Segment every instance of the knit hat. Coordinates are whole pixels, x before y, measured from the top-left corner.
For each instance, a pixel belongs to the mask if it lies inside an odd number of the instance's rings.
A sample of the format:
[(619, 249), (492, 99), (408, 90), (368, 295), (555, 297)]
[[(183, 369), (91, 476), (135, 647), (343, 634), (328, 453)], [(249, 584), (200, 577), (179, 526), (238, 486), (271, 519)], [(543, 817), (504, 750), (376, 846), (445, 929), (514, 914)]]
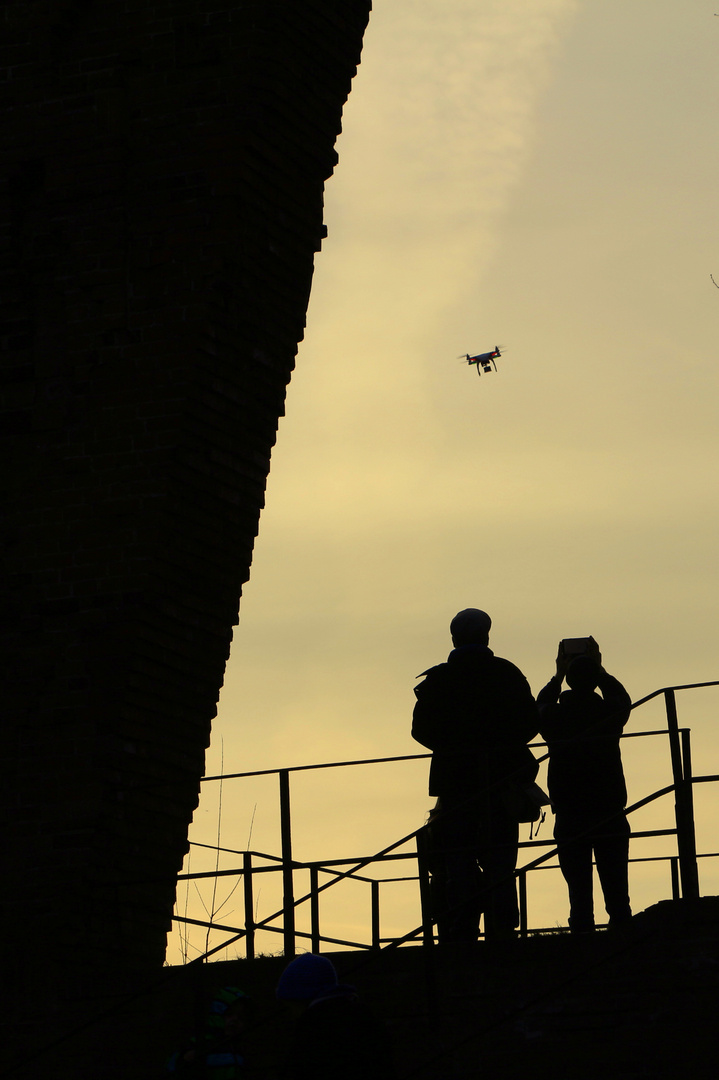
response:
[(338, 979), (336, 971), (330, 960), (323, 956), (307, 953), (299, 956), (289, 963), (283, 972), (277, 986), (276, 995), (279, 1000), (312, 1000), (323, 995), (337, 987)]
[(480, 609), (468, 608), (459, 612), (452, 620), (450, 624), (450, 632), (455, 643), (459, 645), (468, 644), (486, 644), (491, 626), (491, 619), (489, 615)]

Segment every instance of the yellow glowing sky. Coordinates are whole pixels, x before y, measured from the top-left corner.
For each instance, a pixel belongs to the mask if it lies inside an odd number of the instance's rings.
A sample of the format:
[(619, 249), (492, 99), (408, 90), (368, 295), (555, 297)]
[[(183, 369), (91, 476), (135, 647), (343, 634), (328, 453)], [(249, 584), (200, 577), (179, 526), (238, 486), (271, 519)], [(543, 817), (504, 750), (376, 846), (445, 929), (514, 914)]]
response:
[[(318, 257), (307, 324), (272, 460), (267, 499), (208, 757), (207, 774), (235, 771), (422, 751), (409, 737), (415, 675), (447, 657), (449, 619), (460, 608), (479, 605), (493, 616), (492, 648), (521, 666), (536, 693), (550, 676), (559, 638), (592, 633), (635, 700), (662, 686), (718, 678), (716, 594), (718, 326), (719, 282), (719, 21), (705, 0), (375, 0), (361, 64), (344, 116), (339, 165), (326, 190), (327, 241)], [(366, 854), (420, 825), (427, 807), (425, 762), (359, 776), (358, 769), (297, 780), (296, 855), (301, 858)], [(244, 848), (254, 810), (252, 846), (273, 851), (274, 786), (243, 797), (224, 785), (222, 844)], [(715, 689), (680, 700), (680, 719), (693, 728), (695, 772), (719, 772)], [(625, 757), (632, 800), (667, 781), (664, 753), (636, 739)], [(508, 347), (495, 375), (479, 378), (455, 357), (499, 344)], [(193, 839), (211, 843), (218, 823), (216, 784), (196, 813)], [(707, 784), (697, 795), (704, 821), (719, 807)], [(546, 909), (549, 922), (567, 917), (561, 888)], [(659, 711), (632, 719), (633, 730), (661, 725)], [(719, 850), (719, 839), (704, 825), (703, 850)], [(668, 894), (664, 870), (655, 894), (642, 894), (644, 903)], [(707, 865), (702, 871), (705, 891), (719, 890)]]

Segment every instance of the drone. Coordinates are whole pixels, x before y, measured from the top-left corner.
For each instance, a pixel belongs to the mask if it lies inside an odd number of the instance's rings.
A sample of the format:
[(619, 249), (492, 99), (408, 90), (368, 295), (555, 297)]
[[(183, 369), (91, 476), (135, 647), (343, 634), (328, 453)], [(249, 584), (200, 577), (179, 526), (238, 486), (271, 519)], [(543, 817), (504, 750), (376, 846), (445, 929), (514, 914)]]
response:
[(492, 369), (497, 370), (495, 359), (501, 356), (500, 347), (496, 346), (494, 350), (480, 354), (472, 355), (468, 354), (458, 357), (458, 359), (465, 359), (468, 365), (476, 365), (477, 375), (481, 376), (482, 371), (485, 373), (490, 373)]

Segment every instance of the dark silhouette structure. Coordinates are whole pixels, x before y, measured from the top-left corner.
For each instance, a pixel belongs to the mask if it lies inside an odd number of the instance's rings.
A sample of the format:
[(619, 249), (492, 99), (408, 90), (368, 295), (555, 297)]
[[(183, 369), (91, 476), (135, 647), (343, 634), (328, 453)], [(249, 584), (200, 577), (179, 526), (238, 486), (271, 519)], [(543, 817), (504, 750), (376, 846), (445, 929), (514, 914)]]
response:
[[(596, 863), (611, 927), (631, 919), (628, 882), (628, 865), (630, 826), (625, 812), (627, 793), (621, 759), (619, 739), (630, 715), (631, 699), (621, 683), (602, 668), (599, 656), (579, 656), (568, 663), (560, 651), (557, 663), (557, 673), (538, 695), (541, 733), (549, 748), (548, 786), (555, 812), (554, 836), (557, 842), (559, 863), (568, 887), (570, 903), (569, 925), (572, 932), (589, 932), (595, 929), (593, 901), (593, 855)], [(565, 676), (570, 689), (560, 691)]]
[(479, 609), (466, 609), (453, 618), (450, 628), (454, 648), (446, 662), (428, 670), (417, 688), (412, 730), (413, 738), (433, 751), (428, 792), (439, 797), (441, 812), (433, 817), (431, 826), (433, 875), (446, 880), (445, 900), (448, 911), (438, 922), (442, 938), (469, 943), (476, 940), (482, 910), (485, 918), (485, 932), (488, 937), (512, 934), (519, 921), (514, 873), (518, 850), (518, 820), (513, 804), (515, 782), (534, 780), (538, 766), (526, 744), (537, 734), (538, 714), (527, 680), (515, 665), (494, 655), (488, 646), (491, 619)]
[[(2, 279), (3, 283), (3, 615), (2, 954), (16, 997), (23, 997), (23, 975), (41, 961), (63, 970), (111, 964), (113, 970), (161, 965), (180, 868), (243, 583), (247, 579), (275, 434), (305, 317), (315, 256), (323, 237), (323, 185), (338, 160), (334, 148), (369, 13), (370, 1), (198, 0), (27, 0), (3, 9)], [(45, 1007), (64, 993), (51, 979)]]

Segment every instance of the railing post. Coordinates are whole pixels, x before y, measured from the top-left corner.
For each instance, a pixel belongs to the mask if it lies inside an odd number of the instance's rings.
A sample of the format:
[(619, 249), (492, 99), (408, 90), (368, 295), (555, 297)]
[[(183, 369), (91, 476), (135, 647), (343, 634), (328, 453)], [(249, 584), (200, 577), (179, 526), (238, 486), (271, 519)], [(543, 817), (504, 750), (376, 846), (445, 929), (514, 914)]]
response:
[(686, 855), (688, 879), (688, 886), (683, 887), (684, 895), (699, 898), (700, 894), (696, 845), (696, 837), (693, 796), (693, 781), (691, 751), (691, 734), (689, 730), (682, 730), (681, 735), (681, 740), (683, 775), (683, 796), (684, 812), (686, 816), (686, 838), (687, 850)]
[(318, 890), (319, 886), (319, 873), (317, 865), (312, 865), (310, 868), (310, 894), (311, 936), (311, 948), (313, 954), (320, 954), (320, 949), (319, 900)]
[(243, 852), (243, 881), (244, 891), (246, 958), (250, 960), (254, 959), (255, 953), (254, 947), (255, 939), (255, 934), (252, 868), (252, 856), (250, 852)]
[(381, 948), (380, 937), (380, 884), (378, 880), (371, 880), (371, 943), (373, 949), (378, 950)]
[(522, 870), (518, 872), (519, 913), (520, 919), (519, 933), (520, 937), (526, 937), (528, 930), (527, 886), (527, 872)]
[(679, 881), (679, 874), (678, 857), (671, 857), (670, 862), (671, 885), (672, 891), (672, 900), (679, 900), (681, 897), (681, 893)]
[(675, 817), (677, 832), (677, 843), (682, 894), (683, 898), (697, 898), (699, 894), (695, 833), (694, 829), (691, 766), (690, 756), (687, 749), (685, 762), (682, 761), (682, 748), (679, 735), (675, 693), (673, 689), (666, 689), (664, 693), (668, 727), (673, 778), (675, 789)]
[(281, 843), (283, 890), (283, 918), (284, 952), (285, 958), (292, 959), (295, 955), (295, 921), (291, 829), (289, 770), (279, 770), (280, 804)]

